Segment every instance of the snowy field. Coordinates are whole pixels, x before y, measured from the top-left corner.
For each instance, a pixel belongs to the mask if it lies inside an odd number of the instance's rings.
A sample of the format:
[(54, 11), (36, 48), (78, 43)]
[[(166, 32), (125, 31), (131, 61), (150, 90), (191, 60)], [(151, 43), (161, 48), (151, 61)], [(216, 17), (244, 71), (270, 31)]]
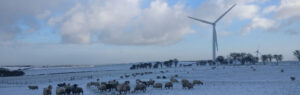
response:
[[(164, 83), (169, 81), (170, 77), (176, 75), (180, 75), (176, 79), (180, 80), (185, 78), (191, 81), (194, 80), (200, 80), (204, 82), (204, 85), (196, 86), (191, 90), (183, 89), (180, 83), (175, 83), (173, 89), (156, 89), (149, 86), (144, 94), (143, 92), (130, 93), (130, 95), (141, 95), (139, 94), (148, 95), (300, 95), (300, 65), (295, 63), (287, 63), (285, 62), (278, 65), (256, 65), (234, 66), (227, 66), (217, 65), (215, 70), (211, 68), (214, 66), (201, 66), (183, 67), (156, 69), (151, 69), (129, 70), (130, 64), (120, 65), (94, 66), (65, 67), (41, 68), (31, 68), (25, 70), (26, 75), (18, 77), (0, 77), (0, 95), (42, 95), (44, 88), (51, 84), (55, 88), (57, 84), (62, 82), (79, 84), (80, 87), (83, 87), (85, 95), (105, 95), (118, 94), (115, 92), (99, 92), (95, 87), (89, 88), (86, 87), (87, 82), (94, 81), (100, 78), (100, 82), (112, 80), (117, 80), (121, 83), (127, 80), (130, 80), (131, 92), (135, 86), (135, 79), (148, 80), (151, 78), (158, 82)], [(147, 74), (147, 75), (125, 78), (121, 79), (120, 76), (124, 76), (125, 74), (140, 73), (144, 72), (153, 72), (153, 74)], [(39, 90), (29, 90), (27, 85), (39, 85)], [(156, 79), (156, 76), (166, 76), (166, 79)], [(291, 81), (290, 76), (296, 77), (296, 81)], [(190, 64), (187, 62), (179, 62), (182, 64)], [(284, 68), (284, 73), (279, 71)], [(252, 70), (251, 67), (253, 67), (257, 70)], [(55, 93), (54, 88), (51, 93)], [(164, 74), (160, 72), (164, 70)]]

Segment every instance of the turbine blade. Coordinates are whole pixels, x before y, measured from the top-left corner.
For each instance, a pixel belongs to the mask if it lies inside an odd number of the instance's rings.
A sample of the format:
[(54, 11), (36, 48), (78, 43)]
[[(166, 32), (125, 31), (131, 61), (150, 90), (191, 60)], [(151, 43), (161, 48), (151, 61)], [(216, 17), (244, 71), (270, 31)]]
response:
[(211, 22), (200, 19), (188, 16), (188, 18), (202, 22), (208, 24), (214, 24), (212, 23)]
[(216, 23), (226, 15), (230, 10), (236, 6), (236, 4), (235, 4), (230, 8), (217, 19), (214, 23)]

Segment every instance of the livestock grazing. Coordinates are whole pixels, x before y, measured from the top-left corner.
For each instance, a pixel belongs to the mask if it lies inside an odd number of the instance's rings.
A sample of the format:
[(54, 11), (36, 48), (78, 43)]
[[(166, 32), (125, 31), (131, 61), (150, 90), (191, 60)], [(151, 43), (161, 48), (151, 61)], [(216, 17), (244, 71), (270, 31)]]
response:
[(51, 95), (51, 89), (47, 88), (44, 88), (43, 91), (43, 95)]
[(59, 87), (65, 87), (66, 85), (66, 83), (60, 83), (56, 85)]
[(174, 77), (178, 77), (178, 74), (177, 74), (175, 75), (174, 76)]
[(199, 80), (193, 80), (193, 85), (203, 85), (203, 82)]
[(125, 76), (126, 78), (130, 77), (130, 75), (126, 74)]
[(109, 81), (107, 86), (110, 86), (109, 83), (110, 85), (111, 83), (111, 88), (108, 89), (112, 90), (110, 89), (115, 89), (116, 91), (117, 87), (117, 84), (118, 86), (119, 82), (115, 80), (111, 81)]
[(124, 84), (129, 85), (130, 83), (130, 81), (125, 81)]
[(73, 85), (72, 87), (69, 83), (65, 88), (65, 91), (67, 95), (70, 95), (72, 91), (73, 87)]
[(161, 88), (162, 90), (162, 83), (155, 83), (153, 86), (153, 88)]
[(188, 82), (183, 82), (182, 85), (183, 89), (187, 88), (188, 89), (192, 89), (193, 88), (193, 84)]
[(104, 82), (101, 82), (101, 85), (104, 84), (106, 85), (108, 83)]
[(107, 90), (106, 85), (107, 84), (100, 84), (102, 85), (98, 86), (98, 90), (102, 92)]
[(34, 85), (30, 85), (27, 87), (31, 90), (37, 90), (38, 88), (38, 86)]
[(117, 86), (117, 90), (121, 95), (123, 91), (125, 93), (130, 92), (130, 86), (127, 84), (121, 84)]
[(159, 79), (162, 77), (158, 76), (155, 78)]
[(193, 88), (193, 84), (188, 81), (189, 80), (183, 79), (181, 81), (183, 89), (188, 88), (189, 89)]
[(284, 72), (284, 69), (281, 69), (280, 72)]
[(172, 77), (170, 80), (170, 81), (174, 83), (176, 83), (180, 82), (176, 79)]
[(160, 73), (164, 73), (164, 71), (160, 71)]
[(293, 81), (297, 79), (295, 77), (291, 77), (289, 78)]
[(137, 84), (134, 90), (134, 92), (138, 91), (142, 91), (145, 92), (146, 90), (146, 85), (141, 83)]
[(173, 88), (173, 83), (172, 82), (168, 82), (166, 83), (165, 84), (165, 88), (168, 89)]
[(83, 94), (83, 89), (82, 88), (77, 86), (77, 84), (74, 84), (72, 90), (73, 95), (78, 95)]
[(75, 89), (74, 87), (72, 91), (73, 95), (78, 95), (83, 94), (83, 89), (80, 87), (76, 87)]
[(150, 79), (149, 78), (148, 84), (153, 86), (155, 82), (154, 80)]
[(51, 93), (52, 87), (53, 86), (49, 85), (48, 88), (44, 88), (43, 91), (43, 95), (51, 95), (52, 91)]
[(136, 79), (136, 84), (143, 82), (140, 80), (140, 79)]
[(182, 79), (181, 81), (182, 85), (184, 83), (188, 83), (190, 82), (186, 79)]
[(66, 93), (66, 89), (63, 87), (57, 87), (56, 90), (56, 95), (65, 95)]
[(163, 79), (166, 79), (166, 76), (162, 76)]

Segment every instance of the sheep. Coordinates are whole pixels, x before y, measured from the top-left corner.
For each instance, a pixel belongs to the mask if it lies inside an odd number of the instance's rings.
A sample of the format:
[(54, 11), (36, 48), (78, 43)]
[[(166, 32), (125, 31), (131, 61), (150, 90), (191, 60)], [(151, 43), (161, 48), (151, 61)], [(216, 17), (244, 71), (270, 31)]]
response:
[(43, 91), (43, 95), (51, 95), (51, 89), (47, 88), (44, 88)]
[(160, 73), (164, 73), (164, 71), (160, 71)]
[(155, 83), (153, 86), (153, 88), (161, 88), (162, 90), (162, 83)]
[(148, 84), (153, 86), (155, 82), (154, 80), (150, 79), (149, 78)]
[(102, 84), (106, 85), (108, 83), (104, 82), (101, 82), (101, 85), (104, 85)]
[(112, 85), (111, 89), (115, 89), (116, 91), (117, 87), (117, 84), (118, 86), (119, 82), (115, 80), (107, 82)]
[(98, 86), (98, 90), (100, 90), (102, 92), (107, 90), (106, 85), (107, 84), (100, 84), (102, 85)]
[(43, 95), (51, 95), (52, 86), (50, 85), (49, 84), (48, 88), (44, 88), (43, 91)]
[(70, 94), (72, 91), (73, 87), (69, 84), (65, 87), (65, 91), (67, 95), (71, 95)]
[(188, 83), (190, 82), (186, 79), (182, 79), (181, 81), (182, 85), (184, 83)]
[(168, 82), (166, 83), (165, 84), (165, 88), (168, 89), (173, 88), (173, 83), (172, 82)]
[(159, 79), (162, 77), (158, 76), (155, 78)]
[(30, 85), (27, 87), (31, 90), (37, 90), (38, 88), (38, 86), (34, 85)]
[(124, 84), (129, 85), (130, 83), (130, 81), (125, 81)]
[(284, 69), (281, 69), (280, 72), (284, 72)]
[(66, 83), (60, 83), (56, 85), (59, 87), (65, 87), (66, 85)]
[(117, 91), (121, 94), (123, 91), (125, 93), (130, 92), (130, 86), (129, 85), (124, 83), (125, 84), (121, 84), (117, 86)]
[(141, 83), (137, 84), (134, 90), (134, 92), (138, 91), (142, 91), (145, 92), (146, 90), (146, 85)]
[(296, 78), (294, 77), (290, 77), (290, 78), (293, 82)]
[(142, 81), (140, 79), (136, 79), (136, 83), (138, 83)]
[(170, 80), (170, 81), (174, 83), (176, 83), (180, 82), (176, 79), (172, 77)]
[(77, 84), (74, 84), (72, 90), (73, 95), (80, 95), (82, 93), (83, 95), (83, 89), (82, 88), (77, 86)]
[(178, 74), (177, 74), (175, 75), (174, 76), (174, 77), (178, 77)]
[(126, 74), (125, 77), (127, 78), (131, 76)]
[(166, 79), (166, 76), (162, 76), (163, 79)]
[(182, 86), (184, 90), (186, 88), (189, 89), (193, 88), (193, 84), (188, 82), (182, 82)]
[(56, 95), (65, 95), (66, 93), (66, 89), (63, 87), (57, 87), (56, 90)]
[(199, 80), (193, 80), (193, 85), (203, 85), (203, 82)]

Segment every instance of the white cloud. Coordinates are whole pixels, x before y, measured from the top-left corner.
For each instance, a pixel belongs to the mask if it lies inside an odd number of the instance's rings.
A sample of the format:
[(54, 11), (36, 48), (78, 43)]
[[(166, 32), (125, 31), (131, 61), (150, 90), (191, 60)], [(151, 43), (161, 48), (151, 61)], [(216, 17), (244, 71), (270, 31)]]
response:
[(267, 30), (273, 27), (274, 25), (275, 27), (275, 21), (265, 18), (259, 17), (254, 17), (251, 22), (250, 24), (246, 25), (247, 26), (243, 28), (242, 31), (242, 32), (244, 35), (250, 32), (255, 29), (262, 29)]
[(60, 27), (60, 33), (64, 42), (69, 43), (77, 43), (82, 44), (91, 43), (94, 35), (98, 38), (98, 41), (110, 44), (124, 44), (126, 45), (131, 44), (135, 45), (154, 44), (168, 44), (176, 42), (183, 38), (186, 33), (192, 32), (187, 22), (185, 13), (182, 6), (179, 4), (173, 6), (169, 6), (166, 2), (158, 0), (152, 1), (149, 8), (142, 9), (138, 0), (109, 0), (100, 2), (94, 1), (90, 1), (86, 4), (78, 4), (61, 17), (51, 18), (48, 23)]
[(274, 5), (270, 5), (272, 6), (269, 6), (265, 8), (264, 8), (262, 13), (264, 14), (268, 14), (277, 10), (277, 7)]
[(288, 19), (296, 16), (300, 16), (300, 11), (299, 13), (300, 5), (300, 1), (298, 0), (281, 0), (281, 4), (280, 5), (276, 11), (275, 17), (279, 19)]

